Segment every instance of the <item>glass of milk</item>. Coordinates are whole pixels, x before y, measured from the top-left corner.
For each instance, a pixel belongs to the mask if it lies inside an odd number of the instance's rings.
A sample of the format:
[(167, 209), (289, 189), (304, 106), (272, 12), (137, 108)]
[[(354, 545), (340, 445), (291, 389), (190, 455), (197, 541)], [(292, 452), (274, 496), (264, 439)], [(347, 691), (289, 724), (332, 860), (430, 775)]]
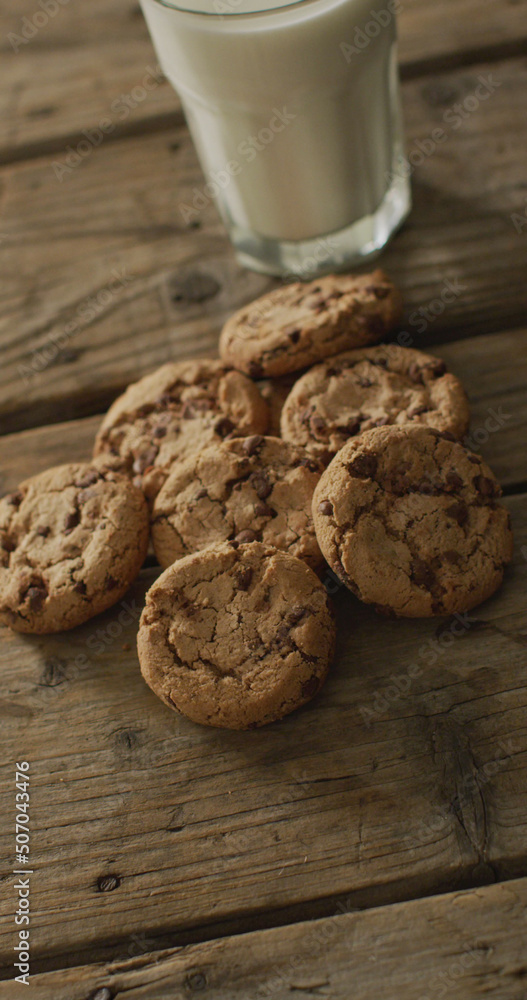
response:
[(268, 274), (308, 278), (363, 262), (380, 251), (410, 210), (409, 182), (398, 168), (404, 153), (396, 55), (395, 11), (400, 0), (228, 0), (150, 0), (140, 0), (164, 72), (179, 94), (206, 177), (178, 206), (183, 222), (191, 223), (214, 198), (241, 264)]

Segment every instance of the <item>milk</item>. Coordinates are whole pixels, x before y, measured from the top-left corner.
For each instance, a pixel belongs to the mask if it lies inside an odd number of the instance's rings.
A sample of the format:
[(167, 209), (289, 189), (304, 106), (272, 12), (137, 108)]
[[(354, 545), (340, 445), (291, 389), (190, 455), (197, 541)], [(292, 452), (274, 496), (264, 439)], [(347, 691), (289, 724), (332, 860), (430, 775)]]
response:
[(236, 247), (262, 269), (277, 273), (287, 265), (299, 270), (303, 255), (326, 236), (329, 249), (325, 269), (378, 251), (409, 209), (408, 183), (393, 170), (403, 153), (396, 60), (394, 0), (308, 0), (282, 7), (277, 0), (184, 0), (185, 10), (163, 5), (157, 0), (140, 0), (163, 69), (180, 96), (205, 175), (204, 186), (179, 206), (183, 218), (190, 219), (213, 194)]

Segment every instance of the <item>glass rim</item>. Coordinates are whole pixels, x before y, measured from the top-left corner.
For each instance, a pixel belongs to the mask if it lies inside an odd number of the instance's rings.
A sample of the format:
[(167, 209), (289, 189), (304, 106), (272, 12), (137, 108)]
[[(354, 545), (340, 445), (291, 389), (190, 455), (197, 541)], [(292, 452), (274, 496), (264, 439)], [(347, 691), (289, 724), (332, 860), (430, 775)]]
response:
[[(149, 0), (152, 2), (167, 9), (176, 11), (182, 13), (204, 17), (217, 18), (221, 19), (226, 18), (232, 18), (253, 17), (270, 13), (277, 13), (283, 10), (311, 3), (320, 2), (320, 0), (287, 0), (283, 0), (275, 6), (267, 7), (251, 11), (238, 11), (234, 10), (230, 11), (211, 11), (192, 9), (183, 5), (184, 0), (176, 3), (174, 0)], [(218, 0), (219, 3), (224, 3), (226, 7), (233, 0)]]

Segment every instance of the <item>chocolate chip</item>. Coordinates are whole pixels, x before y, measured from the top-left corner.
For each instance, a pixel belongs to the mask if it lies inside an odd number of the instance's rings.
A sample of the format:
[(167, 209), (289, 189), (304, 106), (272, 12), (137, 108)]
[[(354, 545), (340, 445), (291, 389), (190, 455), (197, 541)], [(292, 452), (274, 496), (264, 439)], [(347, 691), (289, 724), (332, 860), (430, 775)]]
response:
[(357, 374), (356, 379), (357, 383), (360, 387), (365, 388), (371, 387), (372, 383), (373, 384), (371, 380), (367, 378)]
[(449, 472), (446, 477), (446, 481), (448, 486), (455, 490), (462, 489), (464, 484), (463, 480), (457, 473), (453, 472)]
[(309, 423), (311, 417), (312, 409), (308, 408), (304, 410), (300, 416), (300, 420), (302, 424), (306, 424)]
[(79, 524), (80, 520), (80, 513), (76, 510), (67, 515), (64, 528), (65, 533), (69, 533)]
[(73, 588), (75, 592), (76, 592), (82, 595), (86, 595), (87, 589), (86, 585), (84, 581), (79, 581), (75, 583)]
[(473, 464), (475, 464), (480, 465), (481, 461), (481, 459), (476, 455), (468, 452), (467, 456), (468, 460)]
[(465, 524), (468, 518), (468, 508), (464, 503), (460, 502), (449, 506), (446, 510), (446, 514), (453, 518), (461, 527)]
[(27, 600), (32, 611), (37, 611), (41, 610), (47, 595), (47, 588), (43, 580), (40, 583), (30, 586), (25, 594), (25, 600)]
[(388, 366), (388, 360), (385, 358), (381, 358), (379, 359), (373, 360), (372, 362), (375, 366), (380, 367), (386, 369)]
[(333, 514), (333, 504), (328, 500), (322, 500), (318, 505), (318, 510), (322, 515), (329, 516)]
[(309, 680), (303, 683), (301, 688), (302, 696), (307, 699), (313, 697), (316, 693), (319, 687), (319, 680), (314, 674)]
[(238, 533), (235, 537), (234, 541), (239, 544), (242, 544), (254, 542), (256, 539), (256, 533), (250, 529), (245, 529)]
[(408, 372), (409, 378), (414, 382), (419, 384), (423, 384), (423, 378), (422, 371), (419, 365), (414, 362), (410, 366)]
[(368, 454), (358, 454), (355, 458), (347, 467), (350, 474), (355, 477), (362, 478), (373, 478), (377, 468), (377, 459), (374, 455)]
[(439, 436), (443, 439), (448, 441), (455, 442), (457, 441), (457, 439), (453, 433), (446, 431), (441, 431), (443, 432), (439, 432)]
[(225, 438), (235, 429), (235, 426), (230, 419), (224, 417), (217, 421), (214, 426), (214, 430), (220, 437)]
[(343, 297), (344, 293), (338, 290), (335, 290), (328, 295), (327, 298), (328, 301), (333, 300), (337, 300)]
[(107, 575), (105, 581), (105, 587), (106, 591), (114, 589), (119, 585), (118, 581), (111, 575)]
[(16, 491), (5, 497), (6, 502), (15, 507), (19, 507), (23, 499), (23, 495), (21, 491)]
[(91, 469), (83, 475), (80, 479), (75, 482), (75, 486), (82, 488), (90, 486), (95, 484), (101, 478), (100, 473), (95, 470)]
[(264, 500), (272, 493), (273, 486), (264, 473), (259, 472), (250, 477), (250, 482), (260, 500)]
[(249, 364), (249, 374), (251, 378), (260, 378), (264, 375), (264, 370), (261, 364), (252, 360)]
[(423, 587), (428, 590), (432, 589), (436, 581), (436, 578), (434, 573), (428, 565), (422, 559), (415, 559), (412, 564), (412, 580), (418, 586)]
[(344, 434), (349, 437), (355, 436), (360, 431), (361, 427), (359, 420), (352, 420), (343, 430)]
[(473, 478), (473, 484), (475, 488), (482, 496), (489, 497), (499, 495), (499, 488), (497, 484), (487, 477), (479, 475)]
[(262, 435), (252, 435), (244, 440), (242, 447), (244, 452), (249, 456), (251, 456), (255, 454), (264, 442), (264, 439)]
[(378, 300), (382, 300), (389, 296), (390, 292), (390, 287), (379, 285), (381, 286), (371, 286), (366, 288), (366, 292), (375, 296)]
[(49, 536), (51, 530), (49, 526), (42, 526), (38, 528), (37, 529), (37, 535), (38, 535), (45, 538)]
[(254, 513), (256, 517), (264, 517), (271, 518), (276, 516), (276, 511), (267, 504), (262, 502), (256, 505), (254, 509)]
[(155, 438), (160, 438), (164, 437), (167, 433), (167, 427), (162, 425), (157, 425), (153, 430), (151, 435)]
[(313, 415), (310, 420), (311, 428), (315, 434), (321, 434), (325, 430), (326, 426), (325, 420), (321, 417), (317, 415)]
[(294, 344), (298, 343), (301, 333), (300, 329), (293, 329), (287, 333), (288, 339)]
[(247, 591), (250, 585), (253, 576), (253, 572), (252, 568), (248, 567), (247, 568), (241, 569), (236, 576), (236, 583), (239, 589), (243, 591)]

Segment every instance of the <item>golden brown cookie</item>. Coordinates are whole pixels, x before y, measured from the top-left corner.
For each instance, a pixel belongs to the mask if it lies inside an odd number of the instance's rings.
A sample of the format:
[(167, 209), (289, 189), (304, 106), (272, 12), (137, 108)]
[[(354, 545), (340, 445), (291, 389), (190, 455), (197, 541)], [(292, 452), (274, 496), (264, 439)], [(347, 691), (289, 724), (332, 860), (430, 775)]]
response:
[(139, 572), (147, 551), (149, 531), (147, 506), (143, 495), (124, 475), (83, 463), (55, 467), (21, 483), (17, 491), (0, 500), (0, 621), (17, 631), (31, 633), (57, 632), (74, 627), (116, 603), (124, 594)]
[(320, 547), (333, 571), (359, 598), (383, 611), (404, 617), (422, 617), (468, 611), (492, 595), (502, 582), (504, 567), (512, 557), (512, 536), (507, 509), (496, 501), (502, 492), (493, 474), (481, 458), (435, 430), (420, 426), (388, 427), (370, 430), (341, 448), (326, 470), (315, 492), (312, 509)]
[(148, 592), (139, 630), (138, 649), (142, 674), (153, 691), (165, 704), (201, 724), (234, 729), (249, 729), (277, 720), (309, 701), (322, 687), (334, 653), (335, 629), (326, 591), (313, 571), (302, 560), (259, 543), (212, 547), (179, 560), (165, 571)]
[(118, 467), (134, 477), (149, 498), (154, 498), (165, 478), (169, 466), (211, 443), (218, 443), (227, 438), (255, 433), (265, 433), (268, 423), (268, 409), (256, 386), (240, 372), (230, 370), (217, 360), (204, 359), (169, 363), (132, 385), (114, 402), (103, 421), (97, 436), (94, 455), (108, 455), (112, 467)]
[(378, 342), (400, 321), (402, 314), (402, 300), (399, 292), (382, 270), (364, 275), (329, 274), (305, 284), (298, 282), (280, 287), (242, 308), (227, 321), (220, 336), (220, 354), (224, 361), (255, 378), (282, 375), (311, 365), (344, 350)]
[(152, 519), (152, 538), (157, 558), (163, 567), (192, 552), (233, 539), (240, 541), (261, 541), (304, 559), (315, 569), (323, 561), (315, 535), (311, 511), (313, 492), (323, 470), (323, 465), (303, 450), (274, 437), (252, 436), (233, 440), (212, 446), (174, 466), (155, 501)]
[(459, 380), (448, 372), (442, 360), (419, 351), (391, 344), (345, 352), (311, 369), (296, 382), (283, 407), (281, 418), (281, 432), (284, 439), (303, 447), (327, 461), (350, 439), (374, 427), (395, 424), (423, 424), (462, 438), (468, 429), (469, 407), (465, 392)]

